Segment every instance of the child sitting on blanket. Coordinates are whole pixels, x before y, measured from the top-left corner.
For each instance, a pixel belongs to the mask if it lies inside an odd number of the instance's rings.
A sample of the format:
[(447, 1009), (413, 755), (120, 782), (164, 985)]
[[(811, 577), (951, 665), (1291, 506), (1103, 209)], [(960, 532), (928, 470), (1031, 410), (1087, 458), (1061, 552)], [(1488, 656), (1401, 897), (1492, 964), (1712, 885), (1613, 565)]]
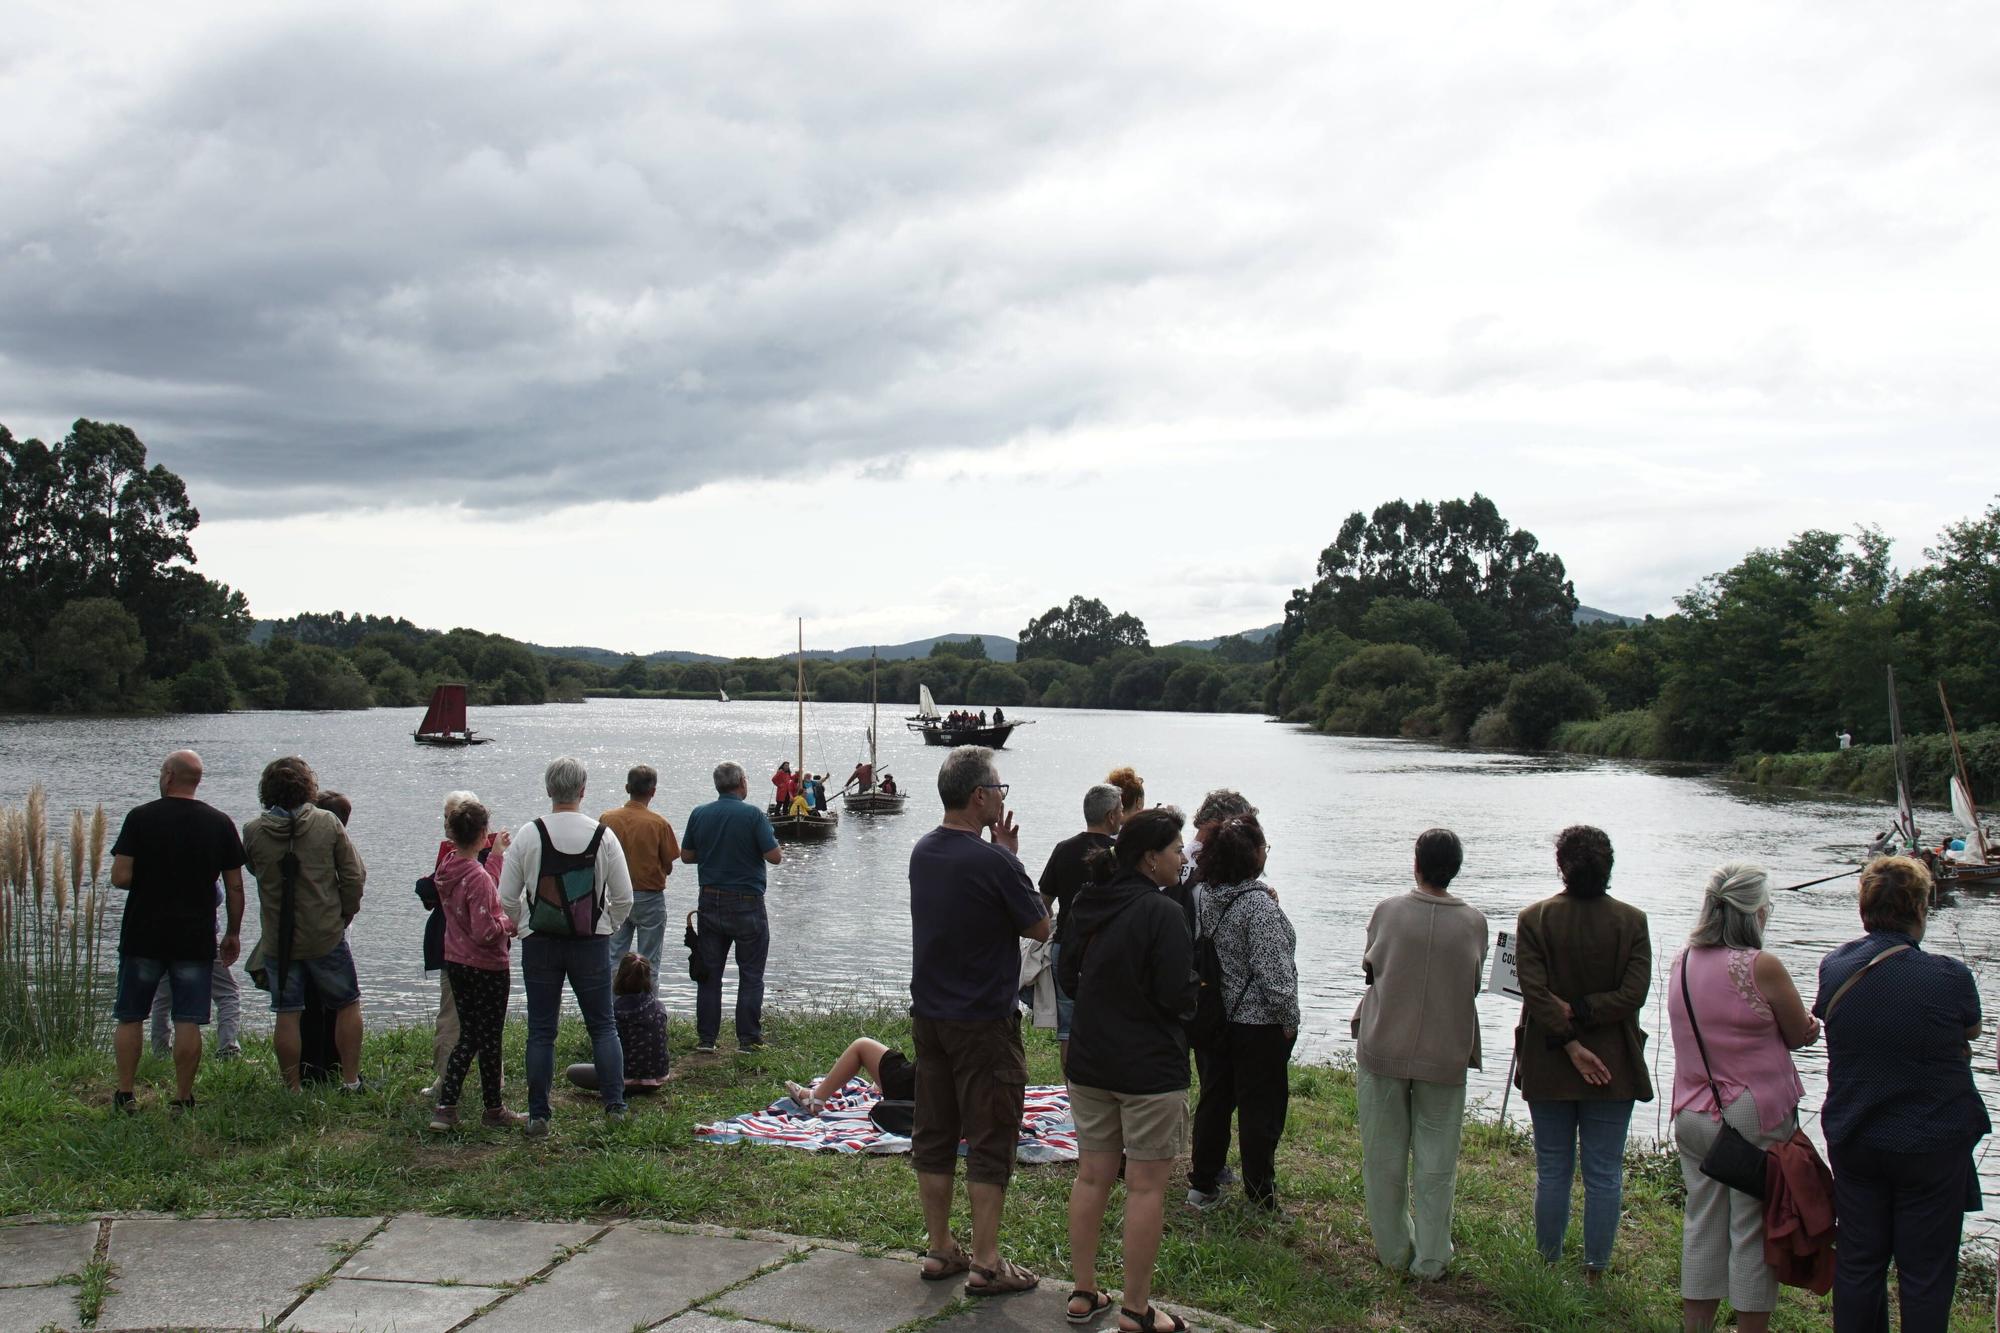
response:
[[(671, 1078), (666, 1032), (667, 1012), (656, 996), (652, 967), (643, 956), (628, 951), (620, 962), (613, 980), (615, 1020), (624, 1058), (624, 1079), (627, 1095), (651, 1095)], [(573, 1085), (588, 1090), (597, 1090), (595, 1063), (570, 1064), (565, 1074)]]
[(817, 1116), (829, 1100), (838, 1095), (858, 1071), (865, 1069), (886, 1101), (913, 1101), (915, 1092), (916, 1065), (901, 1052), (871, 1038), (863, 1037), (853, 1041), (836, 1061), (826, 1076), (810, 1088), (796, 1082), (786, 1081), (786, 1092), (805, 1115)]

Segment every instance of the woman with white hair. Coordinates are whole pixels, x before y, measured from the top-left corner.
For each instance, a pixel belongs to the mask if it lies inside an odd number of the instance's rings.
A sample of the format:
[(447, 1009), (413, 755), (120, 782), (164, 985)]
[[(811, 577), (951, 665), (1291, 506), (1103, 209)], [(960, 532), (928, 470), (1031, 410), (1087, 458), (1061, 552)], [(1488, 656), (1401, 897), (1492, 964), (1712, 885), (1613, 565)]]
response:
[(1668, 1008), (1675, 1053), (1674, 1126), (1687, 1191), (1681, 1284), (1686, 1331), (1715, 1328), (1720, 1300), (1727, 1296), (1742, 1333), (1764, 1333), (1779, 1291), (1776, 1271), (1764, 1262), (1764, 1201), (1704, 1175), (1700, 1166), (1726, 1123), (1761, 1150), (1789, 1140), (1797, 1128), (1797, 1109), (1804, 1090), (1790, 1052), (1818, 1041), (1819, 1031), (1781, 960), (1761, 947), (1771, 908), (1768, 874), (1754, 865), (1734, 863), (1719, 867), (1708, 878), (1696, 927), (1671, 969)]

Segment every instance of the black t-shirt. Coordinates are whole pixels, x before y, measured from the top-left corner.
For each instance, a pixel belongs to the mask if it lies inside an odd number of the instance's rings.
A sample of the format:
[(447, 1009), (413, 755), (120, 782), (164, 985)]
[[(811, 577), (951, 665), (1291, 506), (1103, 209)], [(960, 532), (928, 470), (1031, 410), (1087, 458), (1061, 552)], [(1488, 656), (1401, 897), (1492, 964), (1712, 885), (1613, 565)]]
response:
[(1054, 938), (1058, 943), (1067, 939), (1067, 910), (1074, 895), (1090, 882), (1086, 865), (1088, 857), (1099, 849), (1113, 847), (1115, 840), (1111, 835), (1086, 831), (1058, 843), (1052, 850), (1039, 879), (1040, 893), (1055, 900), (1057, 916)]
[(245, 856), (237, 828), (228, 816), (195, 798), (164, 797), (132, 809), (125, 818), (112, 849), (114, 855), (133, 859), (133, 880), (125, 903), (119, 950), (129, 956), (182, 961), (213, 961), (216, 956), (216, 884), (223, 872), (244, 866)]
[(919, 838), (910, 860), (911, 912), (913, 932), (912, 1015), (943, 1021), (980, 1021), (1006, 1019), (1014, 1015), (1020, 983), (1020, 934), (1048, 914), (1018, 857), (975, 834), (941, 826)]

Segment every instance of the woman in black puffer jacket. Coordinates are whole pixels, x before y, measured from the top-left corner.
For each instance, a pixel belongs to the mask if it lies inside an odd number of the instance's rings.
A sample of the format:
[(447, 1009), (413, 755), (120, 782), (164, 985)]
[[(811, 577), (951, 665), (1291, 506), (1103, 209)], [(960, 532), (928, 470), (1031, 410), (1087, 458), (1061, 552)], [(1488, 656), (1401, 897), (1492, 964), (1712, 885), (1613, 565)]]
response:
[(1186, 1328), (1178, 1317), (1157, 1314), (1149, 1303), (1152, 1270), (1161, 1237), (1166, 1189), (1174, 1161), (1185, 1148), (1188, 1132), (1188, 1053), (1184, 1022), (1192, 1015), (1198, 991), (1186, 918), (1163, 889), (1178, 884), (1183, 863), (1182, 816), (1172, 809), (1154, 807), (1125, 820), (1115, 846), (1097, 853), (1092, 862), (1094, 881), (1077, 895), (1069, 909), (1071, 936), (1062, 953), (1059, 980), (1076, 1001), (1067, 1071), (1079, 1147), (1079, 1170), (1070, 1201), (1069, 1230), (1077, 1288), (1068, 1301), (1072, 1317), (1087, 1317), (1110, 1304), (1096, 1281), (1098, 1234), (1122, 1158), (1126, 1168), (1122, 1333), (1169, 1333)]

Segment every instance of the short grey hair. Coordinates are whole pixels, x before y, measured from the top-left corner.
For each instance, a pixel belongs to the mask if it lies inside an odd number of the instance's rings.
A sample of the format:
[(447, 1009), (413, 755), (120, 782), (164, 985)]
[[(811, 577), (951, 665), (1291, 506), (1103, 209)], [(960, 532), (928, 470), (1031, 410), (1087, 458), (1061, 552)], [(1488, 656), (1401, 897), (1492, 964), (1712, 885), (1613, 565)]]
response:
[(565, 804), (581, 801), (587, 781), (587, 770), (581, 761), (565, 755), (554, 760), (545, 769), (545, 790), (552, 803)]
[(465, 804), (478, 802), (479, 798), (476, 793), (466, 790), (456, 790), (446, 794), (443, 805), (444, 817), (448, 820), (455, 809)]
[(1240, 816), (1255, 816), (1260, 812), (1239, 792), (1229, 788), (1211, 790), (1204, 798), (1194, 816), (1192, 823), (1196, 828)]
[(1762, 949), (1763, 929), (1757, 914), (1770, 905), (1770, 887), (1767, 872), (1761, 867), (1747, 863), (1729, 863), (1716, 868), (1708, 878), (1698, 922), (1687, 939), (1692, 948), (1721, 947), (1732, 949)]
[(1083, 800), (1083, 816), (1087, 826), (1095, 826), (1103, 823), (1121, 808), (1123, 795), (1119, 788), (1108, 784), (1097, 784), (1088, 789)]
[(945, 810), (962, 809), (968, 805), (980, 787), (999, 780), (994, 758), (994, 751), (986, 747), (966, 745), (954, 748), (940, 767), (937, 782), (939, 795)]
[(740, 763), (733, 761), (723, 761), (714, 768), (712, 776), (715, 788), (718, 793), (730, 792), (747, 785), (745, 771)]

